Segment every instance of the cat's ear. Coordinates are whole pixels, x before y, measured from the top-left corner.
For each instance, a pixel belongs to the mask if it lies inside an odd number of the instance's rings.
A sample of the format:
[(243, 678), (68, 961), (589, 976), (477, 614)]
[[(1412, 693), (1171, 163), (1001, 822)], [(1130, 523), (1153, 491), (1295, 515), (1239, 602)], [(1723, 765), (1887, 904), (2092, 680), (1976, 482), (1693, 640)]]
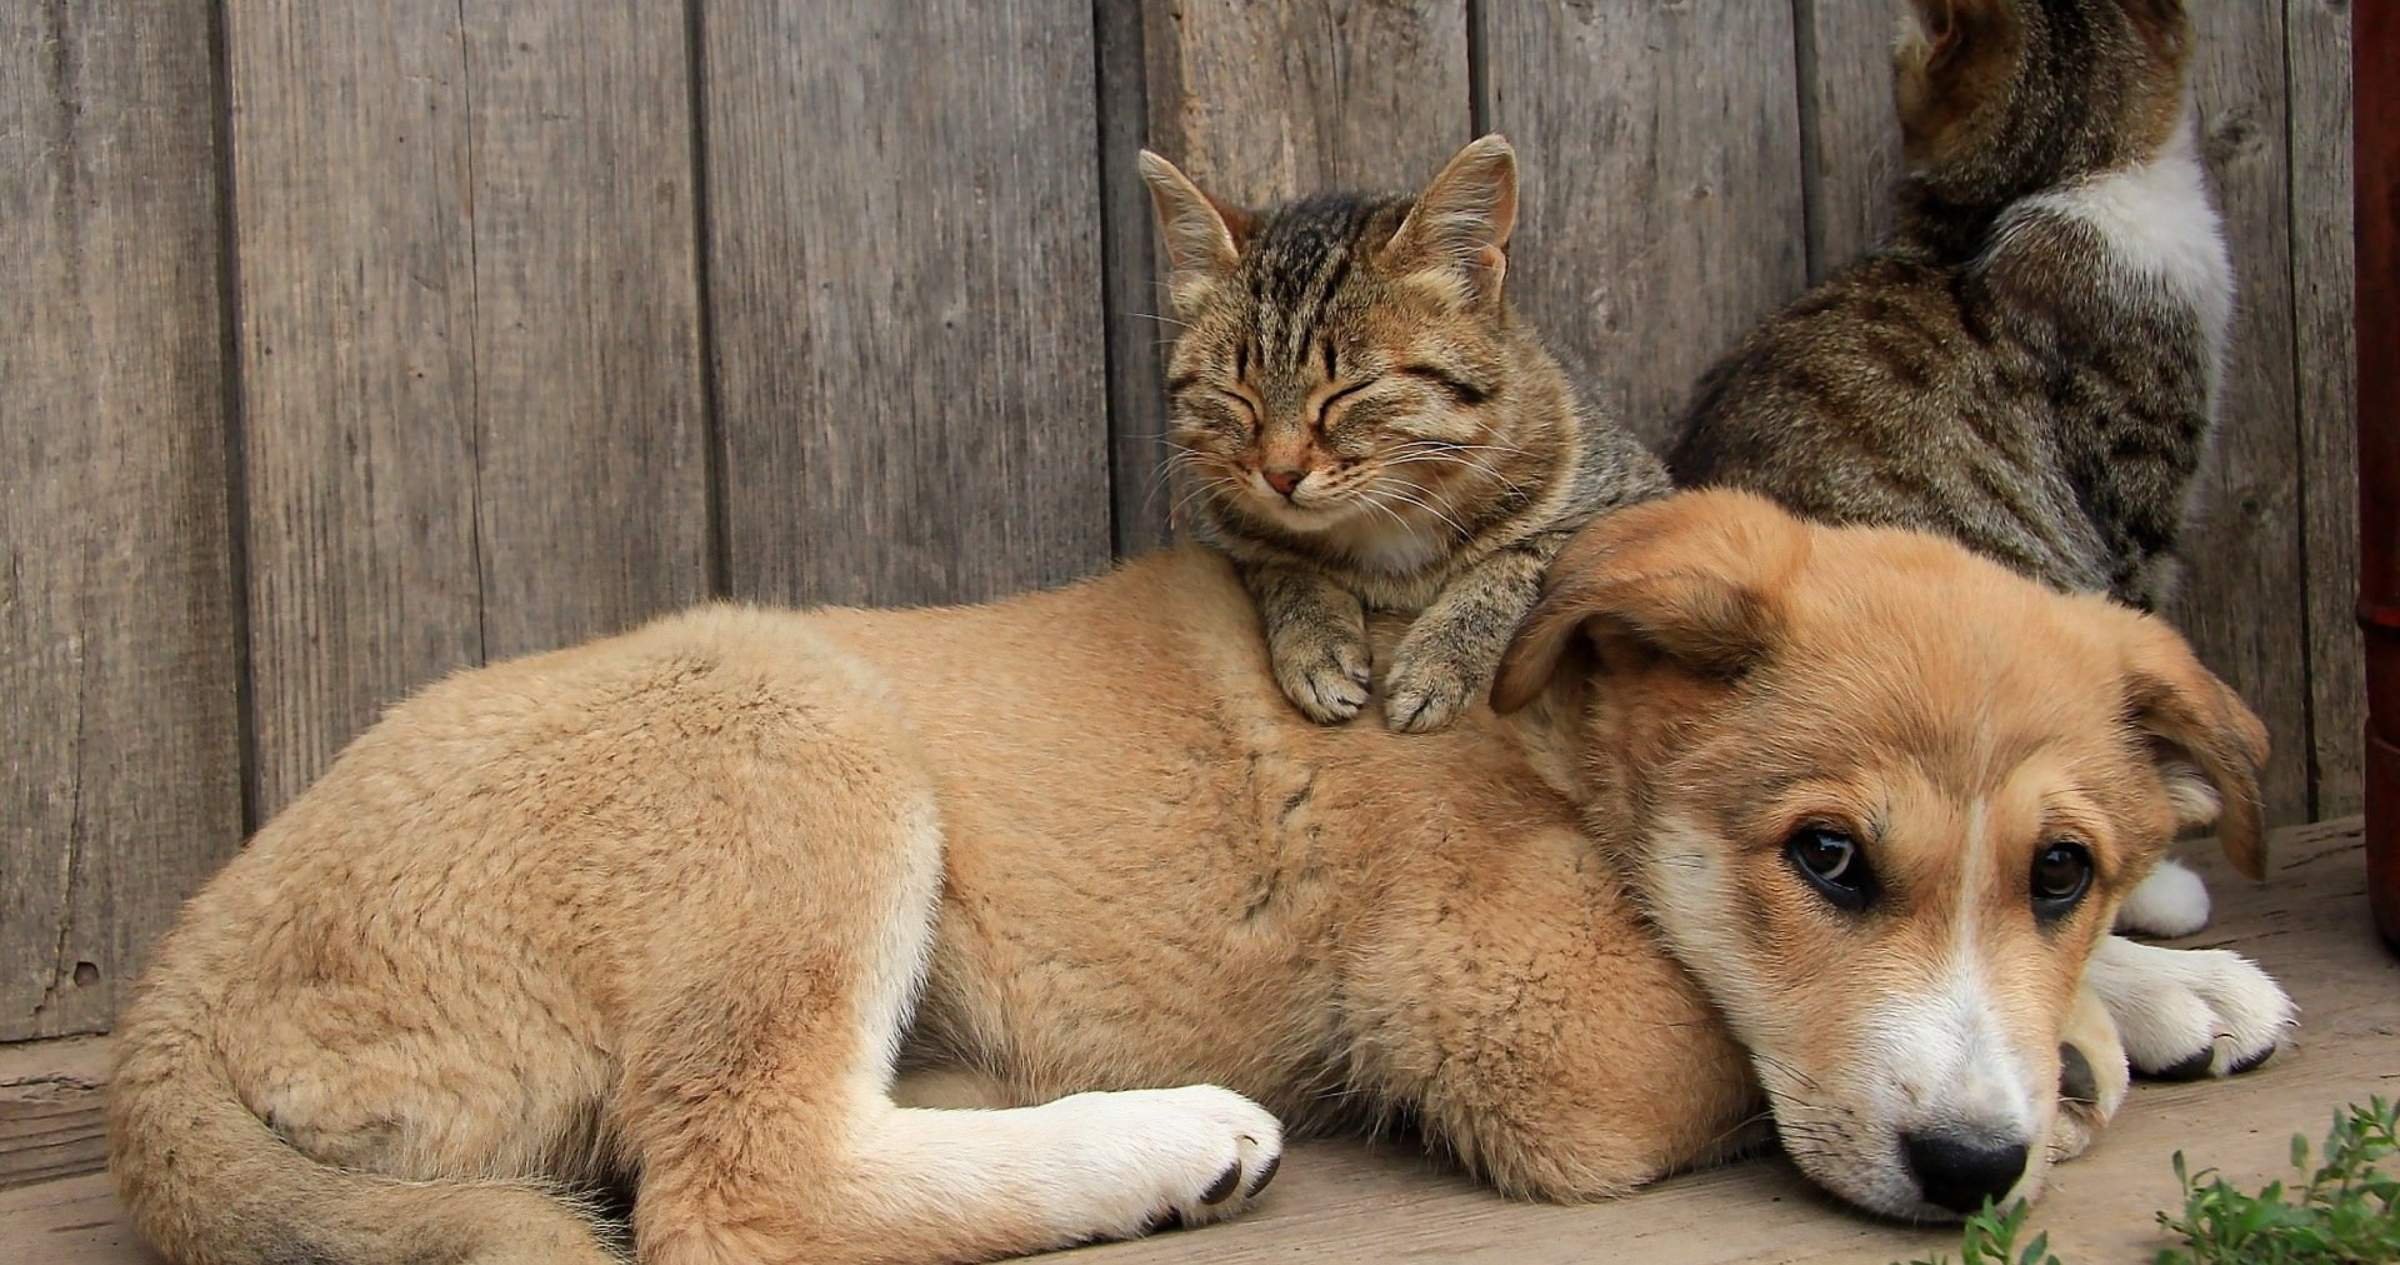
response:
[(1995, 59), (2013, 60), (2019, 20), (2010, 0), (1910, 0), (1918, 30), (1926, 43), (1923, 64), (1928, 71), (1937, 74), (1956, 67), (1979, 64)]
[(2122, 0), (2124, 11), (2136, 34), (2158, 59), (2180, 64), (2188, 57), (2191, 40), (2190, 24), (2184, 0)]
[(1462, 300), (1487, 302), (1497, 299), (1506, 273), (1506, 249), (1519, 210), (1516, 154), (1505, 138), (1495, 133), (1479, 138), (1458, 152), (1418, 197), (1407, 216), (1379, 256), (1384, 269), (1397, 275), (1421, 275)]
[(1146, 149), (1140, 154), (1139, 166), (1153, 201), (1170, 269), (1170, 290), (1179, 309), (1188, 305), (1197, 288), (1234, 273), (1243, 246), (1254, 226), (1253, 216), (1238, 207), (1210, 196), (1165, 157)]

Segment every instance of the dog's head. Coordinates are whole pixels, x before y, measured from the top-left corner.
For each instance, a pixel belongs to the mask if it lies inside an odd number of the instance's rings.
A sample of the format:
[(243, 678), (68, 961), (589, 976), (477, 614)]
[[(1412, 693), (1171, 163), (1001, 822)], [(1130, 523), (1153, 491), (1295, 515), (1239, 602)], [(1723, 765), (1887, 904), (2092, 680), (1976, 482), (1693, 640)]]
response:
[(1809, 525), (1747, 494), (1703, 491), (1622, 511), (1586, 530), (1556, 560), (1545, 599), (1511, 649), (1494, 700), (1505, 711), (1543, 694), (1580, 709), (1594, 837), (1621, 841), (1620, 867), (1668, 946), (1711, 994), (1752, 1058), (1788, 1152), (1812, 1178), (1862, 1207), (1897, 1216), (1946, 1216), (1993, 1196), (2034, 1194), (2043, 1180), (2061, 1073), (2059, 1038), (2089, 953), (2121, 900), (2181, 829), (2212, 823), (2237, 866), (2255, 877), (2264, 863), (2257, 771), (2267, 752), (2263, 726), (2165, 624), (2094, 596), (2063, 596), (1931, 535)]

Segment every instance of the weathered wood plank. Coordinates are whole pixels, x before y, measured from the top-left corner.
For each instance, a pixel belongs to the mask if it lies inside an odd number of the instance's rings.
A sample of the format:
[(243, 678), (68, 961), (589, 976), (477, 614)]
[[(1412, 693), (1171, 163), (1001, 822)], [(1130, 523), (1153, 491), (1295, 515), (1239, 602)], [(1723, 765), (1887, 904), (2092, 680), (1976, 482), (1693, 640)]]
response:
[[(1473, 101), (1465, 0), (1324, 0), (1254, 5), (1142, 0), (1137, 18), (1117, 18), (1140, 28), (1149, 146), (1175, 161), (1212, 193), (1250, 206), (1332, 189), (1409, 189), (1429, 179), (1473, 134)], [(1113, 413), (1119, 456), (1119, 534), (1145, 545), (1165, 541), (1170, 497), (1162, 487), (1164, 411), (1160, 385), (1161, 344), (1171, 338), (1155, 252), (1127, 251), (1109, 313), (1113, 371), (1142, 389)], [(1148, 244), (1149, 202), (1128, 160), (1110, 168), (1112, 206), (1128, 204), (1118, 231), (1137, 214)]]
[(730, 592), (741, 597), (801, 602), (918, 602), (978, 599), (1085, 574), (1108, 562), (1111, 536), (1091, 7), (1030, 0), (957, 0), (907, 5), (854, 0), (796, 5), (770, 0), (728, 0), (706, 6), (703, 23), (712, 321), (723, 439)]
[(493, 659), (614, 631), (708, 595), (710, 560), (707, 461), (698, 312), (688, 31), (682, 7), (627, 0), (535, 0), (463, 8), (470, 126), (475, 453), (484, 650)]
[(2282, 8), (2263, 4), (2191, 5), (2198, 38), (2193, 64), (2206, 160), (2226, 226), (2239, 289), (2220, 404), (2221, 427), (2214, 453), (2200, 474), (2200, 517), (2183, 544), (2188, 573), (2169, 615), (2190, 637), (2206, 661), (2240, 691), (2270, 727), (2276, 750), (2263, 786), (2274, 821), (2305, 820), (2308, 809), (2307, 685), (2300, 566), (2300, 458), (2296, 433), (2289, 233), (2290, 187)]
[(1509, 280), (1516, 298), (1589, 396), (1655, 447), (1669, 433), (1698, 375), (1752, 325), (1802, 289), (1807, 278), (1792, 14), (1789, 6), (1740, 0), (1701, 0), (1675, 5), (1533, 2), (1486, 5), (1484, 49), (1492, 125), (1516, 141), (1524, 165), (1524, 209)]
[(300, 790), (379, 709), (428, 679), (482, 657), (476, 505), (469, 109), (459, 11), (455, 6), (318, 4), (311, 0), (256, 0), (227, 7), (247, 474), (249, 602), (258, 763), (256, 807), (263, 819)]
[(2305, 553), (2310, 724), (2313, 752), (2312, 816), (2331, 816), (2358, 811), (2362, 797), (2364, 670), (2354, 609), (2358, 598), (2358, 528), (2353, 258), (2352, 73), (2348, 0), (2287, 0), (2286, 15), (2291, 147), (2291, 266), (2301, 451), (2302, 547)]
[(608, 632), (708, 593), (709, 521), (696, 276), (687, 28), (679, 9), (547, 2), (466, 10), (348, 9), (269, 3), (237, 10), (229, 30), (235, 91), (254, 643), (263, 812), (283, 804), (384, 705), (452, 667)]
[(1251, 205), (1332, 188), (1409, 189), (1429, 179), (1472, 135), (1473, 120), (1465, 4), (1459, 0), (1315, 0), (1283, 5), (1247, 5), (1145, 0), (1150, 144), (1216, 195)]
[(1165, 401), (1163, 383), (1163, 351), (1173, 327), (1162, 322), (1154, 264), (1151, 204), (1136, 167), (1136, 155), (1148, 142), (1143, 5), (1136, 0), (1094, 5), (1099, 104), (1099, 167), (1103, 213), (1102, 234), (1113, 550), (1121, 558), (1160, 547), (1170, 540), (1163, 474)]
[(79, 1037), (0, 1046), (0, 1190), (100, 1170), (106, 1158), (102, 1089), (106, 1081), (108, 1044), (103, 1037)]
[(242, 830), (238, 634), (228, 528), (217, 102), (207, 6), (0, 5), (0, 407), (0, 850), (0, 1040), (105, 1028), (148, 947), (193, 885), (238, 845)]
[(1860, 257), (1887, 236), (1893, 220), (1890, 191), (1904, 166), (1892, 87), (1892, 49), (1903, 9), (1897, 4), (1863, 4), (1855, 0), (1794, 0), (1798, 54), (1799, 100), (1804, 190), (1807, 206), (1809, 278), (1812, 284)]
[[(2263, 886), (2237, 880), (2215, 857), (2195, 855), (2220, 897), (2217, 922), (2197, 943), (2233, 948), (2258, 961), (2289, 988), (2304, 1016), (2295, 1043), (2260, 1070), (2233, 1081), (2142, 1084), (2091, 1154), (2059, 1169), (2032, 1217), (2065, 1259), (2077, 1262), (2146, 1261), (2163, 1243), (2149, 1214), (2177, 1198), (2168, 1156), (2178, 1149), (2250, 1187), (2284, 1174), (2291, 1132), (2318, 1136), (2336, 1104), (2390, 1091), (2390, 1034), (2400, 1022), (2400, 964), (2374, 941), (2362, 896), (2359, 824), (2353, 820), (2279, 832), (2271, 849), (2279, 873)], [(1061, 1260), (1098, 1265), (1208, 1261), (1286, 1265), (1383, 1259), (1504, 1262), (1515, 1265), (1632, 1259), (1654, 1265), (1888, 1262), (1957, 1248), (1956, 1229), (1901, 1227), (1852, 1214), (1810, 1189), (1785, 1160), (1765, 1158), (1674, 1179), (1621, 1200), (1572, 1209), (1503, 1200), (1404, 1146), (1335, 1140), (1300, 1144), (1258, 1211), (1226, 1225), (1071, 1253)], [(0, 1258), (70, 1265), (145, 1265), (158, 1259), (137, 1244), (104, 1176), (87, 1176), (0, 1193)]]

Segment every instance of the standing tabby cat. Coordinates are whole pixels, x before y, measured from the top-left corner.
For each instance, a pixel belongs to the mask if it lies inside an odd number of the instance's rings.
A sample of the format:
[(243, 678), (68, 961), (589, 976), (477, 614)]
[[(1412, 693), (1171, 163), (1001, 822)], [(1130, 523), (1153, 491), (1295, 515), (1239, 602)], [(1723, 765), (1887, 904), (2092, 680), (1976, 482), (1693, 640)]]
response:
[(1600, 510), (1664, 492), (1661, 464), (1620, 428), (1585, 414), (1560, 369), (1501, 293), (1517, 202), (1514, 151), (1496, 134), (1463, 148), (1419, 197), (1316, 196), (1251, 213), (1212, 199), (1163, 158), (1145, 151), (1141, 164), (1160, 218), (1180, 333), (1169, 361), (1172, 466), (1185, 482), (1191, 533), (1230, 557), (1261, 612), (1274, 675), (1286, 695), (1311, 719), (1334, 724), (1354, 717), (1371, 695), (1365, 609), (1419, 613), (1384, 672), (1384, 715), (1396, 730), (1435, 730), (1489, 688), (1503, 650), (1539, 592), (1542, 570), (1565, 538)]
[(2184, 86), (2192, 36), (2181, 0), (1912, 0), (1918, 18), (1896, 52), (1896, 89), (1910, 173), (1898, 190), (1900, 222), (1892, 242), (1775, 316), (1704, 377), (1669, 463), (1679, 483), (1748, 487), (1819, 518), (1935, 529), (2061, 588), (2103, 590), (2134, 606), (2155, 610), (2167, 596), (2196, 471), (2210, 438), (2232, 297), (2232, 270), (2196, 152), (2194, 116)]

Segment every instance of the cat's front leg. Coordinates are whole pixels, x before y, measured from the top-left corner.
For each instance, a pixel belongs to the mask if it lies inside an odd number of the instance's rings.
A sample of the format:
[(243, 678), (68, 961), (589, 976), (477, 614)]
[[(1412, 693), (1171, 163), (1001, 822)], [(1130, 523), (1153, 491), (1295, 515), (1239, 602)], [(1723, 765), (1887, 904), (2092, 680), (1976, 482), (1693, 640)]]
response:
[(1426, 732), (1446, 727), (1473, 698), (1488, 693), (1507, 645), (1539, 596), (1543, 569), (1555, 543), (1528, 542), (1497, 551), (1457, 577), (1413, 623), (1395, 650), (1384, 692), (1387, 725), (1402, 732)]
[(1357, 597), (1322, 574), (1282, 564), (1242, 564), (1239, 571), (1259, 610), (1266, 636), (1273, 675), (1285, 695), (1305, 714), (1322, 725), (1340, 723), (1355, 717), (1371, 695), (1371, 657), (1366, 638), (1363, 606)]

